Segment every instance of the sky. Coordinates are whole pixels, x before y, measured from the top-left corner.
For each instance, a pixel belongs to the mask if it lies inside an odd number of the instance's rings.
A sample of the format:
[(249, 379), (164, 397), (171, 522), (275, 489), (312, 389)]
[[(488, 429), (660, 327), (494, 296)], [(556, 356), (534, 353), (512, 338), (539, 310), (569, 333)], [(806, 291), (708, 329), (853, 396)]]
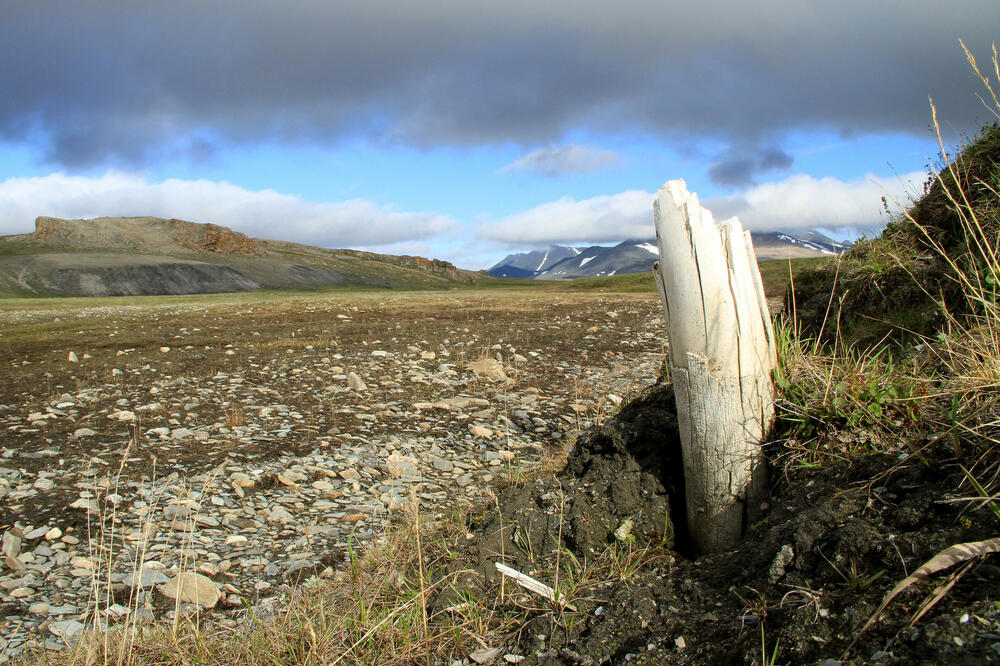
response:
[(874, 233), (887, 222), (881, 198), (904, 203), (918, 196), (939, 150), (929, 107), (932, 98), (949, 151), (995, 118), (978, 97), (984, 90), (966, 61), (959, 39), (987, 66), (1000, 33), (1000, 1), (958, 0), (945, 7), (937, 0), (709, 0), (691, 1), (480, 0), (171, 0), (2, 0), (0, 21), (0, 234), (30, 233), (36, 217), (159, 216), (224, 225), (256, 237), (440, 258), (472, 270), (488, 267), (507, 254), (557, 243), (587, 245), (653, 238), (652, 201), (663, 182), (680, 177), (720, 219), (737, 214), (747, 228), (761, 230), (822, 229), (841, 240)]

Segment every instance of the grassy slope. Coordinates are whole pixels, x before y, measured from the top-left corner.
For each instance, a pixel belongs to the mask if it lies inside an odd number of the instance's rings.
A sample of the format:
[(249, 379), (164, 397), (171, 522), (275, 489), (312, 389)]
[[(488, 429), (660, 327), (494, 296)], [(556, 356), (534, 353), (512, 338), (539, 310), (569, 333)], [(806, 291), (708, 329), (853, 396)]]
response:
[[(265, 248), (265, 257), (247, 257), (194, 253), (166, 255), (179, 262), (197, 262), (230, 266), (270, 288), (297, 288), (310, 287), (289, 268), (298, 265), (331, 272), (341, 276), (346, 284), (358, 287), (367, 286), (398, 289), (455, 287), (474, 279), (474, 274), (467, 271), (448, 272), (419, 266), (411, 262), (375, 255), (360, 255), (287, 243), (262, 241), (261, 246)], [(54, 267), (47, 265), (44, 255), (57, 257), (62, 265), (71, 266), (76, 263), (73, 258), (79, 258), (82, 265), (95, 263), (86, 259), (99, 255), (108, 256), (108, 266), (127, 264), (134, 253), (121, 250), (92, 250), (43, 244), (22, 236), (0, 237), (0, 297), (54, 296), (59, 294), (25, 288), (18, 278), (22, 272), (42, 276)]]

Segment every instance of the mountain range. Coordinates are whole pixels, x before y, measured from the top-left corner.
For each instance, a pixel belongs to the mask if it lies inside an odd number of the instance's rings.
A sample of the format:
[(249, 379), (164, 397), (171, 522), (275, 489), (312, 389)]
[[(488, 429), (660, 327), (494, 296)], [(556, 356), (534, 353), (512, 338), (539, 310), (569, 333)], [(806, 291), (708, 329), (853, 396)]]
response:
[[(537, 250), (509, 255), (489, 269), (488, 273), (493, 277), (557, 280), (647, 272), (658, 257), (658, 247), (655, 240), (628, 240), (613, 246), (600, 246), (580, 247), (553, 245), (544, 250)], [(797, 235), (781, 232), (752, 232), (753, 243), (758, 260), (782, 259), (836, 255), (848, 249), (849, 244), (840, 243), (816, 231), (809, 231)]]

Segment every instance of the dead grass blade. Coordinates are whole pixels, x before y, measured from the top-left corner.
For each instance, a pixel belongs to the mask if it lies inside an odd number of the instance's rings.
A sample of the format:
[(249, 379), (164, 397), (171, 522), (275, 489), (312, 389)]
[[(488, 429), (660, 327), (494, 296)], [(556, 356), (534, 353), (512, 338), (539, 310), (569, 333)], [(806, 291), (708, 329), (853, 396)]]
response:
[[(967, 561), (996, 552), (1000, 552), (1000, 537), (982, 541), (958, 544), (948, 547), (937, 554), (911, 574), (898, 583), (886, 596), (871, 617), (858, 633), (845, 651), (845, 655), (851, 650), (861, 635), (875, 623), (887, 607), (889, 603), (910, 586), (937, 572)], [(972, 562), (938, 588), (927, 598), (911, 621), (911, 625), (918, 620), (945, 595), (970, 566)]]
[(966, 562), (958, 571), (954, 572), (929, 595), (923, 602), (911, 619), (908, 626), (914, 626), (937, 602), (941, 600), (975, 563), (975, 560)]

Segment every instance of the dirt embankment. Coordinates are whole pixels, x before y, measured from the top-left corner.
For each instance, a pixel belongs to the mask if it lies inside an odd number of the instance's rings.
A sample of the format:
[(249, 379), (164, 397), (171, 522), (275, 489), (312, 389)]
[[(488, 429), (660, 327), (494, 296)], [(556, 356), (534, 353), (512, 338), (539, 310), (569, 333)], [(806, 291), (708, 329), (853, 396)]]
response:
[(338, 250), (345, 255), (366, 259), (389, 262), (397, 265), (414, 267), (420, 270), (443, 275), (454, 280), (471, 283), (472, 279), (467, 272), (459, 270), (451, 263), (437, 259), (428, 259), (420, 256), (402, 255), (397, 256), (389, 255), (383, 255), (354, 250)]
[(203, 253), (239, 256), (258, 256), (262, 254), (255, 240), (239, 232), (213, 224), (201, 224), (175, 219), (165, 219), (149, 217), (105, 217), (88, 220), (70, 220), (48, 217), (38, 217), (36, 221), (36, 230), (29, 239), (48, 245), (66, 246), (76, 249), (113, 249), (162, 254), (185, 253)]

